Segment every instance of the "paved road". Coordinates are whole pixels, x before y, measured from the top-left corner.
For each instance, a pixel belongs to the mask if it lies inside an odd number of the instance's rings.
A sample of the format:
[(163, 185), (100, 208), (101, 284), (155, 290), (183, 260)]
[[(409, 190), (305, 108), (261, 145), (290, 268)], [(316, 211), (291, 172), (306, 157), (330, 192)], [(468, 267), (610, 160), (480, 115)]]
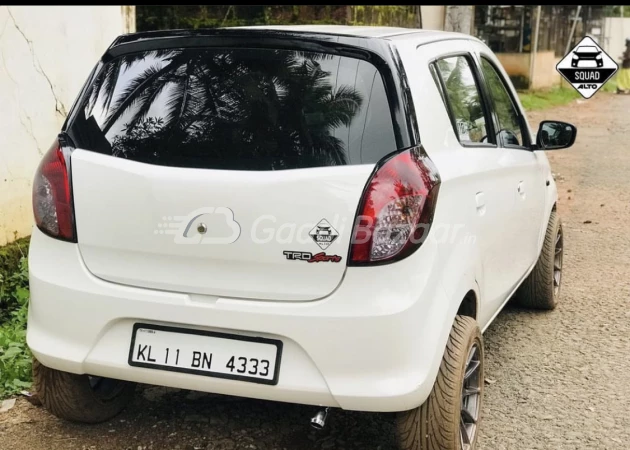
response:
[[(481, 450), (526, 449), (628, 449), (630, 440), (630, 143), (630, 97), (598, 94), (594, 99), (532, 115), (532, 125), (545, 118), (565, 119), (579, 126), (578, 141), (573, 149), (550, 153), (560, 192), (560, 212), (564, 220), (566, 241), (564, 285), (559, 309), (550, 313), (534, 313), (510, 308), (503, 312), (485, 334), (487, 350), (486, 390), (480, 446)], [(25, 450), (56, 449), (259, 449), (263, 450), (362, 449), (394, 449), (392, 415), (335, 412), (326, 430), (319, 434), (308, 430), (307, 420), (315, 409), (308, 407), (238, 399), (156, 388), (144, 388), (128, 410), (108, 424), (86, 426), (64, 423), (21, 399), (11, 411), (0, 415), (0, 448)]]

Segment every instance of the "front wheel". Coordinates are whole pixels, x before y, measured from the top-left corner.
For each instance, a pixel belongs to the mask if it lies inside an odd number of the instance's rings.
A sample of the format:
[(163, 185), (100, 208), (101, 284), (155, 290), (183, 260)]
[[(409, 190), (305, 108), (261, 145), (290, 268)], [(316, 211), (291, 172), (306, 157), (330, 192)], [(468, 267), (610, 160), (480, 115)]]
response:
[(43, 406), (57, 417), (71, 421), (89, 423), (98, 423), (111, 419), (123, 410), (134, 396), (135, 384), (128, 382), (106, 378), (73, 374), (46, 367), (34, 358), (33, 363), (33, 377), (34, 387)]
[(534, 309), (553, 310), (557, 305), (561, 287), (563, 263), (564, 239), (563, 231), (561, 222), (556, 211), (552, 211), (550, 216), (542, 249), (535, 267), (516, 292), (513, 299), (521, 306)]
[(429, 398), (418, 408), (397, 414), (397, 434), (401, 450), (475, 450), (477, 440), (484, 383), (483, 372), (484, 353), (482, 336), (476, 321), (471, 317), (457, 316), (450, 334), (438, 375)]

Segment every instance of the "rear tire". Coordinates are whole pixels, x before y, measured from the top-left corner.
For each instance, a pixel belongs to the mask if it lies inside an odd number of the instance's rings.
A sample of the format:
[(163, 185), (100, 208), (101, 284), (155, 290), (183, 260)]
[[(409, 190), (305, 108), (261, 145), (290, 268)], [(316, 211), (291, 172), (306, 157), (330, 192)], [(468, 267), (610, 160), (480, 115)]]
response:
[(88, 423), (97, 423), (107, 421), (121, 412), (133, 398), (135, 383), (103, 378), (73, 374), (48, 368), (33, 358), (33, 374), (34, 388), (43, 406), (55, 416), (70, 421)]
[(537, 262), (531, 273), (523, 282), (513, 297), (515, 302), (522, 307), (545, 310), (552, 310), (556, 308), (560, 292), (562, 274), (563, 252), (563, 233), (561, 222), (556, 211), (552, 211), (550, 216), (542, 249)]
[(457, 316), (453, 325), (437, 378), (430, 395), (423, 405), (415, 409), (399, 413), (397, 419), (397, 435), (401, 450), (474, 450), (476, 445), (483, 394), (483, 361), (484, 353), (481, 333), (475, 319), (465, 316)]

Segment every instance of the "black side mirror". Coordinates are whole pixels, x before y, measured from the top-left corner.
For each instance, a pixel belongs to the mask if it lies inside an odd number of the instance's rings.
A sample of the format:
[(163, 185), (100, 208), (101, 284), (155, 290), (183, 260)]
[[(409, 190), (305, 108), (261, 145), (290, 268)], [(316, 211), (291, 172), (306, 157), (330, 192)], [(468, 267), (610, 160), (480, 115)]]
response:
[(574, 144), (577, 134), (577, 128), (574, 126), (568, 123), (557, 121), (544, 121), (540, 123), (536, 141), (537, 150), (552, 150), (568, 148)]

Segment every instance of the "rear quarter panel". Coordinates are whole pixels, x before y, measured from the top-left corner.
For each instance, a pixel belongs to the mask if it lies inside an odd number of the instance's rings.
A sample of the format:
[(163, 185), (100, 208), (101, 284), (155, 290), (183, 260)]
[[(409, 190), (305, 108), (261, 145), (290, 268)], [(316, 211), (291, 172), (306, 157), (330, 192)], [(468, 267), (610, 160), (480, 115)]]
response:
[[(478, 291), (476, 280), (483, 278), (480, 255), (474, 231), (470, 225), (474, 219), (475, 210), (462, 203), (467, 194), (465, 185), (459, 181), (476, 168), (462, 163), (459, 158), (461, 149), (440, 94), (429, 69), (429, 64), (439, 54), (460, 52), (468, 45), (466, 40), (452, 40), (418, 46), (414, 41), (397, 42), (397, 46), (406, 71), (412, 93), (421, 142), (426, 151), (437, 167), (441, 178), (441, 185), (433, 224), (430, 233), (439, 245), (439, 258), (441, 283), (450, 301), (444, 310), (445, 330), (444, 343), (461, 302), (469, 290)], [(477, 298), (483, 297), (483, 292), (477, 292)], [(483, 300), (477, 310), (483, 309)]]

